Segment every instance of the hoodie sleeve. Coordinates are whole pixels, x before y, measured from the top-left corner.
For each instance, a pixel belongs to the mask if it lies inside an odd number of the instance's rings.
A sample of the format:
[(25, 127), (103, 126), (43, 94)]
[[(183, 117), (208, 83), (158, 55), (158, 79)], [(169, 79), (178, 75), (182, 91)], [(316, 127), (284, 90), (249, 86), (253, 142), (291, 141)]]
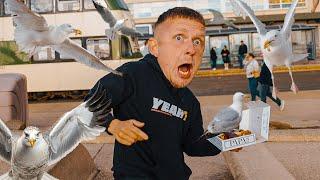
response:
[[(110, 73), (101, 78), (94, 86), (89, 92), (87, 96), (85, 97), (85, 101), (91, 97), (95, 91), (98, 86), (98, 84), (102, 85), (102, 86), (110, 96), (111, 100), (110, 109), (118, 105), (124, 101), (129, 97), (131, 96), (133, 91), (132, 78), (129, 76), (128, 71), (126, 65), (124, 65), (120, 67), (116, 70), (123, 73), (123, 76), (116, 75), (112, 73)], [(111, 113), (106, 117), (107, 120), (105, 126), (107, 130), (112, 120), (115, 119)], [(109, 134), (108, 130), (107, 133)]]
[(183, 145), (183, 149), (186, 154), (190, 156), (213, 156), (219, 154), (221, 151), (215, 146), (208, 141), (204, 135), (202, 138), (200, 138), (203, 134), (204, 133), (202, 117), (200, 106), (199, 102), (197, 101), (192, 111), (192, 114), (190, 118), (190, 125), (188, 129), (184, 138)]

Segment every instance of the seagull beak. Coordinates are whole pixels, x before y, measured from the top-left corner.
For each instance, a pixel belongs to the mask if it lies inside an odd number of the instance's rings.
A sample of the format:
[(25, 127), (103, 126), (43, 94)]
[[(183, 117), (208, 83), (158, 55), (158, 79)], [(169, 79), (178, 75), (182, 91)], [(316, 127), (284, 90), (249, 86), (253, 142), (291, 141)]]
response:
[(28, 141), (33, 149), (34, 146), (36, 141), (35, 139), (29, 139), (29, 141)]
[(244, 100), (250, 100), (250, 96), (248, 95), (244, 95)]
[(75, 34), (76, 35), (82, 35), (82, 31), (78, 29), (74, 29), (73, 31)]
[(269, 48), (271, 44), (273, 41), (274, 40), (269, 41), (271, 40), (268, 40), (264, 42), (264, 49), (265, 49)]

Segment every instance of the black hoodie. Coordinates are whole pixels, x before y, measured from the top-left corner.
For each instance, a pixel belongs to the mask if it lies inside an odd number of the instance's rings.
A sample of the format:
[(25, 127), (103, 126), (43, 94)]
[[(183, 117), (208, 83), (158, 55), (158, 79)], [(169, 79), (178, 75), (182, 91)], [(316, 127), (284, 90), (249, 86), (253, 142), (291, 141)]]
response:
[[(173, 180), (179, 180), (188, 179), (191, 174), (190, 168), (185, 164), (183, 152), (190, 156), (214, 156), (221, 151), (204, 138), (198, 140), (204, 131), (200, 105), (198, 101), (191, 91), (187, 88), (174, 88), (164, 75), (155, 57), (148, 53), (141, 61), (127, 63), (118, 68), (117, 70), (124, 73), (123, 77), (118, 76), (111, 73), (103, 77), (99, 81), (111, 96), (112, 100), (111, 106), (113, 110), (114, 118), (122, 120), (134, 119), (146, 123), (142, 129), (150, 138), (146, 141), (138, 142), (129, 147), (121, 144), (116, 141), (114, 149), (113, 168), (115, 175), (130, 176), (144, 176), (150, 179)], [(86, 98), (89, 97), (97, 86), (97, 83)], [(107, 126), (113, 118), (110, 116)]]

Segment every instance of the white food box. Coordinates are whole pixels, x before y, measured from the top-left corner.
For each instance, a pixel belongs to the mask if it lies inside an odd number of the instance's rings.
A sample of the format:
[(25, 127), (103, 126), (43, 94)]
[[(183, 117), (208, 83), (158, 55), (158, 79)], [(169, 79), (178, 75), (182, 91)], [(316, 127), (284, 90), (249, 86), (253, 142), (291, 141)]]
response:
[(239, 126), (241, 130), (251, 130), (252, 134), (228, 139), (224, 140), (221, 139), (217, 136), (207, 139), (222, 151), (228, 151), (234, 149), (251, 145), (263, 142), (268, 140), (269, 129), (270, 109), (269, 105), (261, 101), (252, 101), (247, 104), (248, 109), (242, 111), (242, 119)]

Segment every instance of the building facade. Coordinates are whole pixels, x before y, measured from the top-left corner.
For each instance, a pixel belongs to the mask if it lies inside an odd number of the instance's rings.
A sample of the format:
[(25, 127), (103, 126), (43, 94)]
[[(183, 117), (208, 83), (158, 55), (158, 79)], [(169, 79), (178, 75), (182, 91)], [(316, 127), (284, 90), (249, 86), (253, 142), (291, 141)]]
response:
[[(254, 27), (250, 19), (243, 20), (242, 18), (237, 17), (233, 14), (231, 5), (229, 0), (126, 0), (127, 3), (136, 23), (136, 28), (147, 34), (152, 34), (152, 28), (158, 16), (165, 11), (176, 6), (186, 6), (197, 10), (210, 9), (221, 11), (225, 18), (235, 18), (235, 24), (242, 29), (239, 31), (233, 31), (221, 25), (211, 25), (209, 20), (207, 23), (207, 38), (206, 36), (207, 42), (204, 58), (208, 61), (210, 47), (217, 47), (217, 55), (224, 45), (228, 46), (232, 53), (232, 58), (235, 63), (237, 60), (237, 52), (241, 39), (248, 45), (250, 51), (259, 56), (260, 49), (258, 36)], [(320, 55), (316, 49), (320, 49), (319, 42), (319, 26), (320, 18), (319, 7), (317, 8), (315, 13), (311, 13), (313, 2), (313, 0), (300, 0), (296, 9), (296, 13), (295, 18), (296, 20), (291, 39), (293, 44), (294, 52), (305, 53), (309, 51), (310, 55), (309, 59), (314, 59)], [(287, 11), (291, 4), (292, 0), (242, 0), (245, 2), (254, 10), (259, 19), (271, 29), (280, 29)], [(213, 16), (209, 13), (203, 13), (204, 17), (208, 20)], [(222, 63), (221, 57), (219, 57), (218, 63)]]
[[(210, 47), (217, 47), (217, 55), (224, 45), (228, 46), (232, 53), (232, 59), (236, 63), (237, 55), (237, 49), (242, 39), (248, 45), (249, 50), (259, 55), (260, 49), (258, 36), (254, 27), (249, 18), (245, 20), (234, 15), (229, 0), (123, 0), (105, 0), (112, 3), (108, 3), (109, 7), (121, 2), (125, 2), (130, 11), (126, 14), (121, 14), (117, 17), (129, 17), (134, 19), (136, 29), (146, 34), (140, 38), (140, 44), (142, 44), (146, 38), (152, 36), (154, 23), (159, 15), (170, 8), (178, 6), (186, 6), (197, 10), (210, 9), (214, 9), (223, 13), (224, 17), (229, 18), (235, 18), (235, 23), (241, 30), (235, 31), (222, 25), (211, 25), (209, 20), (213, 16), (207, 12), (203, 14), (206, 20), (207, 24), (206, 48), (204, 58), (208, 61)], [(92, 3), (92, 0), (26, 0), (26, 3), (32, 11), (39, 13), (45, 17), (50, 25), (57, 25), (65, 23), (69, 23), (76, 27), (81, 29), (84, 33), (81, 37), (71, 37), (79, 44), (80, 44), (102, 59), (108, 59), (121, 58), (121, 54), (113, 55), (118, 52), (113, 49), (112, 45), (104, 36), (104, 31), (108, 26), (98, 15)], [(313, 0), (300, 0), (296, 12), (296, 25), (292, 34), (292, 41), (295, 52), (313, 52), (310, 58), (315, 59), (320, 48), (319, 43), (320, 35), (319, 37), (320, 8), (318, 7), (315, 13), (311, 13)], [(255, 12), (258, 17), (271, 29), (280, 29), (288, 8), (291, 4), (291, 0), (244, 0)], [(13, 40), (13, 35), (14, 29), (12, 25), (12, 20), (7, 9), (4, 4), (4, 0), (0, 0), (0, 48), (6, 46), (15, 51), (17, 48)], [(44, 48), (42, 51), (33, 57), (33, 61), (62, 60), (71, 58), (61, 55), (49, 48)], [(22, 53), (16, 53), (19, 59), (26, 61), (27, 56)], [(122, 54), (126, 54), (125, 46), (122, 46)], [(217, 63), (222, 63), (220, 56)], [(132, 22), (128, 26), (135, 26)], [(0, 49), (0, 57), (3, 56)], [(124, 4), (122, 9), (126, 8)]]

